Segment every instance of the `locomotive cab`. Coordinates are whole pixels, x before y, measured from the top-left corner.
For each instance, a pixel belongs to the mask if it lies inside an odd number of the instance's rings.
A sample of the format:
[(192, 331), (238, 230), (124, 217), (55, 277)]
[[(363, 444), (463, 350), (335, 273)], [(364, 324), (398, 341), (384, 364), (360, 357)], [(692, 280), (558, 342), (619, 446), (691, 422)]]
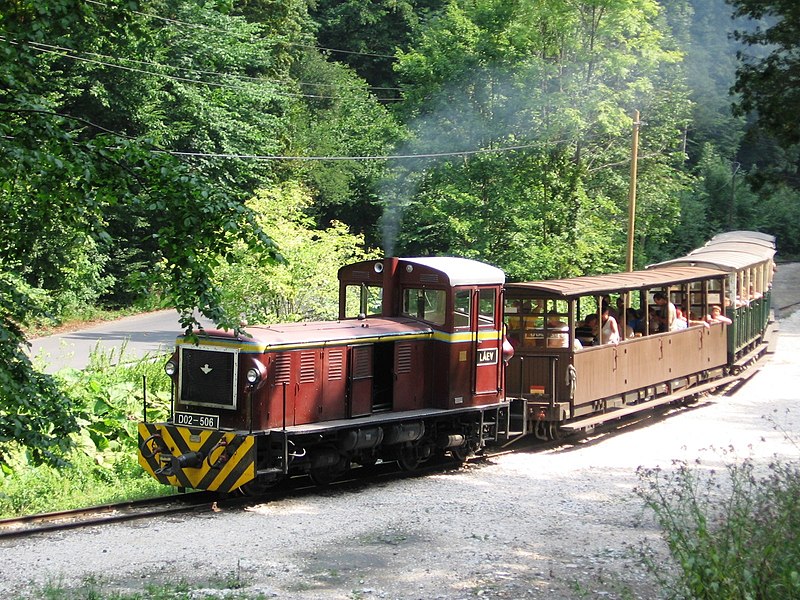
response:
[[(431, 257), (427, 258), (393, 258), (357, 263), (340, 269), (340, 318), (369, 320), (370, 316), (414, 319), (431, 327), (432, 335), (425, 361), (428, 369), (416, 376), (425, 376), (430, 383), (430, 406), (445, 409), (489, 405), (503, 401), (503, 349), (501, 292), (505, 277), (501, 270), (479, 262), (459, 258)], [(396, 389), (394, 395), (395, 403), (404, 392)], [(375, 356), (389, 355), (375, 348)], [(400, 366), (395, 364), (395, 378)]]

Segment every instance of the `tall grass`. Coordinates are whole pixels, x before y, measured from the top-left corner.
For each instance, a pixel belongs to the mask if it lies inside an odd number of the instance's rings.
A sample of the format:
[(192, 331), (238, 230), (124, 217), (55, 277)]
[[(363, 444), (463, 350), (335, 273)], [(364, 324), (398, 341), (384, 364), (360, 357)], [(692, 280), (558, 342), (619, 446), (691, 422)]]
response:
[(164, 418), (169, 405), (169, 380), (163, 371), (164, 356), (151, 355), (139, 358), (126, 355), (125, 347), (119, 350), (107, 351), (97, 349), (92, 353), (88, 367), (84, 370), (64, 369), (56, 374), (59, 383), (71, 399), (72, 410), (81, 425), (81, 430), (71, 438), (72, 449), (64, 458), (68, 465), (61, 467), (34, 465), (22, 448), (12, 454), (9, 465), (0, 472), (0, 517), (6, 517), (84, 507), (166, 494), (170, 491), (145, 474), (137, 462), (137, 424), (142, 418), (144, 398), (143, 380), (147, 382), (148, 419)]
[(669, 570), (652, 560), (648, 563), (669, 598), (708, 600), (783, 600), (800, 597), (800, 471), (797, 464), (777, 460), (769, 465), (764, 474), (758, 474), (753, 460), (747, 459), (728, 464), (723, 472), (704, 470), (700, 464), (675, 463), (675, 470), (641, 469), (639, 495), (654, 513), (677, 569)]

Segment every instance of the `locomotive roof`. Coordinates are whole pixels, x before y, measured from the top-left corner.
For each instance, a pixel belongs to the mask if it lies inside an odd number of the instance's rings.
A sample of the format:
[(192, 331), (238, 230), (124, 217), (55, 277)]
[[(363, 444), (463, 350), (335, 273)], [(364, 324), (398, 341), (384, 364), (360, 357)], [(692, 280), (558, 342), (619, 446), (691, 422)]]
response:
[(411, 263), (439, 271), (447, 275), (451, 285), (456, 286), (460, 285), (503, 284), (505, 280), (505, 274), (501, 269), (479, 261), (456, 257), (420, 257), (418, 258), (401, 258), (400, 263)]
[(722, 276), (724, 272), (714, 269), (677, 266), (670, 267), (611, 274), (532, 282), (510, 283), (505, 286), (508, 291), (526, 291), (546, 297), (564, 297), (593, 296), (616, 292), (622, 292), (646, 288), (670, 286), (679, 283), (709, 279)]
[[(404, 339), (413, 339), (429, 337), (434, 333), (431, 327), (417, 320), (406, 318), (367, 318), (334, 321), (304, 322), (257, 326), (249, 326), (244, 329), (251, 337), (244, 335), (236, 336), (231, 332), (216, 330), (206, 330), (205, 334), (198, 335), (199, 344), (235, 348), (248, 352), (261, 352), (271, 349), (289, 349), (305, 347), (315, 347), (358, 342), (363, 343), (391, 338)], [(182, 336), (177, 339), (178, 345), (192, 345), (191, 341)]]
[[(505, 283), (505, 273), (500, 269), (479, 261), (456, 257), (407, 257), (398, 259), (397, 271), (403, 283), (409, 284), (413, 283), (440, 284), (450, 286), (473, 285), (499, 285)], [(354, 280), (374, 283), (380, 285), (383, 279), (382, 271), (384, 260), (370, 260), (344, 266), (339, 271), (339, 280)]]

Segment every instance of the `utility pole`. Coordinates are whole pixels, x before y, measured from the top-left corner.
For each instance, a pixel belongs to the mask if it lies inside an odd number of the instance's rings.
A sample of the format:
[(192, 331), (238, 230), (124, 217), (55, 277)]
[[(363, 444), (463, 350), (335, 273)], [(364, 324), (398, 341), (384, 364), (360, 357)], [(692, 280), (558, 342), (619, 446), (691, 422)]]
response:
[(742, 165), (738, 162), (734, 162), (732, 165), (733, 169), (732, 173), (730, 207), (728, 217), (728, 230), (733, 230), (734, 218), (736, 210), (736, 198), (735, 194), (736, 190), (736, 176)]
[(639, 128), (641, 124), (640, 119), (640, 114), (637, 109), (634, 113), (632, 149), (629, 195), (629, 210), (626, 266), (627, 272), (633, 271), (633, 246), (635, 225), (636, 192), (637, 170), (638, 148)]

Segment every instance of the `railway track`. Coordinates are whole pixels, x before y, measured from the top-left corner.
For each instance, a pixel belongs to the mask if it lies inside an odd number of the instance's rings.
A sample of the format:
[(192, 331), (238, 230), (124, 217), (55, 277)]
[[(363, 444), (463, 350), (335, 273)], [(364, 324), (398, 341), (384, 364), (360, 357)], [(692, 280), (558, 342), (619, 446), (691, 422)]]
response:
[(0, 540), (29, 536), (33, 534), (60, 531), (89, 526), (120, 522), (143, 518), (193, 511), (212, 510), (213, 494), (206, 492), (193, 493), (118, 503), (92, 507), (17, 517), (0, 520)]
[[(368, 467), (359, 467), (352, 470), (352, 475), (324, 486), (314, 484), (304, 477), (292, 478), (257, 498), (231, 495), (223, 495), (212, 492), (197, 492), (84, 508), (10, 518), (0, 520), (0, 541), (68, 530), (185, 513), (219, 512), (247, 507), (254, 504), (298, 497), (310, 494), (333, 493), (352, 490), (382, 482), (429, 475), (435, 472), (442, 472), (459, 467), (454, 461), (443, 461), (423, 465), (414, 471), (399, 471), (394, 463), (381, 463)], [(473, 457), (470, 462), (480, 463), (485, 457)]]

